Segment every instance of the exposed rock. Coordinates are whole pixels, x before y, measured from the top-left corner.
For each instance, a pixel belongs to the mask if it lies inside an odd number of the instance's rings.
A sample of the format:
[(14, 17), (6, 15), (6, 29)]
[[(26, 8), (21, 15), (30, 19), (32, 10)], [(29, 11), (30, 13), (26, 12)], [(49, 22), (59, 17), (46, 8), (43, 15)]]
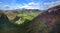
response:
[[(60, 4), (59, 6), (53, 7), (44, 12), (40, 15), (39, 15), (31, 21), (30, 27), (31, 26), (32, 26), (30, 32), (31, 33), (60, 33)], [(45, 24), (43, 25), (47, 25), (42, 27), (44, 27), (41, 31), (41, 25), (40, 27), (41, 23), (40, 25), (41, 22)], [(51, 11), (50, 12), (50, 10), (51, 10)]]

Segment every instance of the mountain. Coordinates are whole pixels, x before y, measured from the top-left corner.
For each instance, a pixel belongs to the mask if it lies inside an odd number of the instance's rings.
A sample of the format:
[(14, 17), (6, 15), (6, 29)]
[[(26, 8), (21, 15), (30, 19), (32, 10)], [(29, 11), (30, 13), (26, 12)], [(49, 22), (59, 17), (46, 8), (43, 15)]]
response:
[[(27, 26), (31, 26), (31, 28), (30, 33), (60, 33), (60, 5), (59, 5), (51, 8), (50, 8), (44, 12), (43, 12), (35, 18), (29, 23), (31, 24)], [(43, 23), (42, 25), (40, 24)], [(43, 27), (43, 25), (44, 25), (44, 26)]]
[[(47, 31), (48, 31), (48, 33), (60, 33), (60, 30), (59, 29), (60, 29), (59, 25), (60, 26), (60, 5), (48, 9), (47, 11), (43, 13), (43, 15), (42, 15), (43, 17), (42, 18), (44, 22), (47, 24), (48, 28)], [(46, 30), (45, 31), (46, 31)], [(47, 32), (46, 33), (47, 33)]]
[(5, 12), (12, 11), (13, 12), (17, 12), (15, 11), (19, 12), (17, 11), (23, 11), (23, 12), (27, 11), (28, 12), (32, 11), (35, 12), (39, 12), (43, 10), (35, 9), (27, 9), (23, 8), (21, 9), (17, 9), (9, 10), (5, 10)]
[(4, 15), (4, 14), (0, 9), (0, 24), (7, 22), (9, 22), (9, 21), (6, 15)]
[(0, 12), (0, 33), (12, 33), (15, 31), (12, 32), (12, 29), (13, 31), (16, 27), (12, 22), (11, 24), (11, 20), (10, 22), (8, 18), (2, 11), (1, 9)]
[(5, 14), (0, 10), (0, 33), (60, 33), (60, 5), (50, 8), (47, 10), (43, 12), (40, 12), (40, 13), (37, 17), (30, 21), (25, 23), (21, 26), (16, 25), (12, 23), (11, 24), (11, 20), (10, 22), (9, 20)]

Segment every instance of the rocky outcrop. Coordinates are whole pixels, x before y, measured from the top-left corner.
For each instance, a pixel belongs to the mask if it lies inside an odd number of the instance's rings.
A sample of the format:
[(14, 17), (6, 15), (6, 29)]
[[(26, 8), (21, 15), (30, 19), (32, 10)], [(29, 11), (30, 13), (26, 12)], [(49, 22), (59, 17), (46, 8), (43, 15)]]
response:
[[(30, 25), (31, 27), (30, 33), (60, 33), (60, 5), (58, 6), (56, 6), (51, 8), (47, 10), (41, 14), (37, 16), (37, 17), (32, 20)], [(41, 26), (41, 21), (43, 23)], [(41, 29), (42, 26), (45, 27)], [(44, 25), (46, 26), (43, 26)]]
[[(44, 14), (43, 21), (47, 24), (47, 28), (46, 29), (44, 33), (45, 33), (45, 32), (48, 33), (60, 33), (60, 29), (59, 31), (60, 27), (60, 5), (53, 7), (47, 10)], [(46, 31), (47, 31), (48, 32), (46, 32)]]

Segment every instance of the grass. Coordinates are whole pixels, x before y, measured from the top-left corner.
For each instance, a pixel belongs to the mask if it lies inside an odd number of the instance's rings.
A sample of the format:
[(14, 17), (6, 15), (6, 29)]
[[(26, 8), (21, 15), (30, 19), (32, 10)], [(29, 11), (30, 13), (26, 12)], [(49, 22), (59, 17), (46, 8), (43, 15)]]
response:
[(31, 20), (37, 16), (38, 14), (32, 12), (28, 14), (26, 13), (18, 14), (17, 16), (21, 18), (17, 21), (16, 22), (17, 24), (21, 24), (27, 20), (25, 19), (30, 20)]
[[(38, 13), (32, 12), (20, 12), (16, 14), (17, 18), (18, 16), (19, 18), (17, 21), (11, 18), (9, 19), (13, 22), (15, 23), (13, 24), (18, 24), (19, 25), (23, 23), (28, 20), (30, 21), (38, 15)], [(15, 13), (14, 12), (14, 14), (15, 14)], [(14, 15), (13, 16), (14, 18)]]

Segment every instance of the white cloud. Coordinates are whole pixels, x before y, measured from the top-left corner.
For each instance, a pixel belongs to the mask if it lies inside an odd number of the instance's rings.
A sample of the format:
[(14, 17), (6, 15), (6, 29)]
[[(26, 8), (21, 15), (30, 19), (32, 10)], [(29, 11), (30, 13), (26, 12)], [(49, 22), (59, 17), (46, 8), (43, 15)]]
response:
[(35, 3), (33, 2), (29, 3), (27, 4), (29, 5), (35, 5)]
[(40, 4), (38, 3), (31, 2), (29, 3), (28, 4), (28, 5), (33, 6), (40, 6)]
[(40, 7), (40, 4), (39, 3), (31, 2), (27, 4), (23, 3), (23, 6), (22, 4), (18, 5), (13, 6), (15, 5), (11, 6), (9, 7), (12, 7), (12, 9), (17, 9), (21, 8), (30, 9), (40, 9), (39, 5)]
[(53, 2), (44, 3), (44, 7), (48, 9), (49, 8), (59, 5), (60, 5), (60, 0)]
[(34, 2), (31, 2), (27, 4), (24, 3), (24, 6), (20, 7), (21, 8), (32, 9), (40, 9), (45, 10), (52, 7), (59, 5), (60, 5), (60, 0), (56, 0), (58, 1), (46, 2), (45, 3), (41, 5), (41, 4), (37, 2), (38, 3)]
[(39, 9), (40, 7), (39, 8), (40, 4), (39, 3), (31, 2), (27, 4), (23, 4), (25, 5), (19, 8), (21, 8), (32, 9)]

